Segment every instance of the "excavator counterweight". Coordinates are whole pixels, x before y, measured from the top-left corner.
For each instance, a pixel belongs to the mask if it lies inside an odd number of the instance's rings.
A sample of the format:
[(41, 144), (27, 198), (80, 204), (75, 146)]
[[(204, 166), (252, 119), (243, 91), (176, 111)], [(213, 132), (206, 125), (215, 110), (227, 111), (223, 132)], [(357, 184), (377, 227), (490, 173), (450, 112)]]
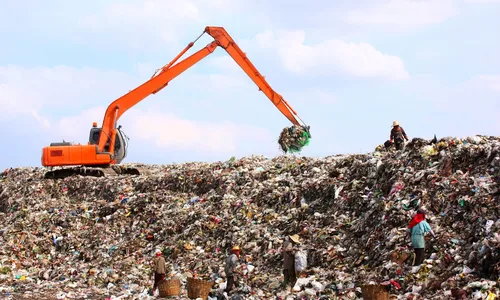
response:
[[(43, 148), (41, 161), (43, 166), (54, 168), (46, 173), (46, 178), (63, 178), (74, 174), (88, 176), (104, 176), (125, 174), (132, 175), (144, 174), (144, 169), (127, 166), (119, 166), (127, 155), (128, 145), (128, 138), (117, 124), (120, 117), (129, 109), (150, 95), (155, 94), (168, 85), (170, 81), (215, 51), (217, 47), (223, 48), (268, 98), (289, 121), (309, 132), (309, 127), (299, 118), (297, 114), (281, 95), (275, 92), (256, 68), (223, 27), (215, 27), (207, 26), (204, 31), (195, 41), (191, 42), (168, 64), (157, 70), (151, 78), (138, 87), (112, 102), (106, 109), (101, 128), (94, 122), (90, 132), (89, 140), (86, 145), (66, 143), (53, 143)], [(211, 36), (214, 40), (206, 46), (183, 60), (177, 62), (195, 43), (205, 33)]]

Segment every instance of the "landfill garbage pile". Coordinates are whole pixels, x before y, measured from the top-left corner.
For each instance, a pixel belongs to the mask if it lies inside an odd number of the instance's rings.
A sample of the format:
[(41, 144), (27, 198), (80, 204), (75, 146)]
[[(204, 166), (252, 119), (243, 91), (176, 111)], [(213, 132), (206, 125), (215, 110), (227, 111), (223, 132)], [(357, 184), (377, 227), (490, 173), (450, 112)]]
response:
[[(369, 154), (315, 158), (283, 156), (272, 159), (255, 156), (215, 163), (191, 163), (162, 166), (152, 165), (150, 176), (119, 176), (108, 178), (76, 177), (54, 180), (43, 179), (44, 168), (8, 169), (0, 177), (0, 295), (28, 295), (43, 291), (62, 299), (103, 299), (146, 299), (153, 282), (150, 263), (156, 248), (164, 252), (169, 268), (169, 276), (181, 279), (186, 300), (186, 279), (196, 273), (200, 278), (215, 281), (212, 299), (225, 287), (224, 262), (233, 244), (242, 247), (242, 286), (239, 290), (242, 299), (361, 299), (363, 284), (385, 284), (396, 299), (494, 299), (499, 293), (500, 208), (499, 203), (500, 141), (498, 137), (473, 136), (464, 139), (446, 138), (435, 143), (415, 138), (401, 151), (375, 151)], [(307, 259), (304, 273), (292, 290), (282, 287), (282, 246), (285, 236), (299, 234)], [(427, 241), (426, 260), (420, 267), (412, 267), (412, 251), (407, 233), (407, 226), (418, 207), (427, 209), (429, 222), (437, 238)]]
[(299, 126), (288, 127), (284, 128), (280, 134), (278, 141), (281, 149), (284, 153), (297, 153), (301, 151), (303, 147), (309, 145), (311, 136), (307, 128)]

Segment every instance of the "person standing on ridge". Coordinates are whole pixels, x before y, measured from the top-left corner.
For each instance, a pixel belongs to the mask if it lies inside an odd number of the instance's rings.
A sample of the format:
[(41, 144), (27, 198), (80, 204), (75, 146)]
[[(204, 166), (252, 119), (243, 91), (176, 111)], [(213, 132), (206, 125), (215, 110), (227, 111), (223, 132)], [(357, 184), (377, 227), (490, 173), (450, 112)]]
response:
[(394, 121), (392, 127), (393, 125), (393, 127), (390, 134), (390, 142), (395, 144), (396, 148), (396, 150), (401, 150), (403, 149), (404, 141), (408, 141), (409, 140), (403, 128), (400, 126), (398, 121)]
[(426, 212), (422, 209), (418, 209), (416, 215), (412, 219), (408, 226), (408, 233), (411, 237), (411, 242), (415, 252), (415, 256), (413, 266), (418, 266), (422, 264), (424, 260), (425, 252), (425, 233), (430, 232), (435, 239), (435, 234), (426, 220)]
[(239, 285), (238, 279), (235, 277), (236, 269), (237, 265), (238, 267), (240, 256), (241, 250), (239, 246), (235, 246), (231, 249), (231, 253), (229, 256), (226, 261), (225, 271), (227, 279), (227, 285), (225, 291), (229, 296), (230, 291), (232, 290), (233, 286), (238, 287)]

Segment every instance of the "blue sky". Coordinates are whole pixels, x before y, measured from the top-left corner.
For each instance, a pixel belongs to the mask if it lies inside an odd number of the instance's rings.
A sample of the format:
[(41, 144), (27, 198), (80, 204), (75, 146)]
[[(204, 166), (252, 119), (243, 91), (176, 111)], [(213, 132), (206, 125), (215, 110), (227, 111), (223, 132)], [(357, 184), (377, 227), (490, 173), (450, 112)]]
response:
[[(276, 91), (282, 95), (311, 127), (313, 139), (301, 155), (314, 156), (371, 151), (388, 138), (392, 121), (398, 119), (410, 137), (454, 136), (463, 137), (475, 134), (500, 135), (500, 38), (500, 0), (401, 0), (311, 1), (215, 0), (48, 1), (1, 1), (0, 32), (3, 41), (0, 50), (0, 123), (4, 143), (0, 150), (0, 169), (18, 166), (40, 166), (41, 149), (52, 142), (63, 140), (86, 144), (92, 121), (101, 121), (108, 104), (150, 78), (156, 69), (166, 64), (208, 25), (223, 26), (243, 50)], [(280, 154), (276, 140), (282, 128), (291, 125), (221, 48), (172, 81), (168, 87), (144, 100), (124, 115), (119, 122), (130, 139), (128, 162), (161, 163), (222, 160), (254, 154), (262, 154), (272, 157)], [(192, 53), (211, 41), (206, 35), (193, 48)]]

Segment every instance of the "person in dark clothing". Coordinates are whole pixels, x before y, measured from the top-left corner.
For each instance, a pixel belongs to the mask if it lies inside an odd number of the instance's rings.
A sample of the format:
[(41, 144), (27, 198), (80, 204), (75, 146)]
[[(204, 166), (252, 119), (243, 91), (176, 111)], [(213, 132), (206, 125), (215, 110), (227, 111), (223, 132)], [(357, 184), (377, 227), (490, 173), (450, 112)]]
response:
[(296, 276), (295, 267), (295, 254), (298, 249), (297, 249), (296, 245), (300, 244), (300, 237), (296, 234), (291, 236), (287, 236), (283, 245), (283, 252), (284, 262), (283, 268), (284, 280), (284, 284), (285, 288), (290, 282), (292, 289), (297, 280)]
[(384, 144), (385, 150), (387, 150), (387, 151), (391, 148), (392, 144), (393, 143), (389, 140), (387, 140)]
[(396, 150), (402, 150), (404, 145), (404, 140), (408, 141), (409, 140), (403, 128), (400, 126), (398, 121), (394, 121), (393, 123), (393, 127), (390, 134), (390, 142), (395, 144), (396, 148)]

